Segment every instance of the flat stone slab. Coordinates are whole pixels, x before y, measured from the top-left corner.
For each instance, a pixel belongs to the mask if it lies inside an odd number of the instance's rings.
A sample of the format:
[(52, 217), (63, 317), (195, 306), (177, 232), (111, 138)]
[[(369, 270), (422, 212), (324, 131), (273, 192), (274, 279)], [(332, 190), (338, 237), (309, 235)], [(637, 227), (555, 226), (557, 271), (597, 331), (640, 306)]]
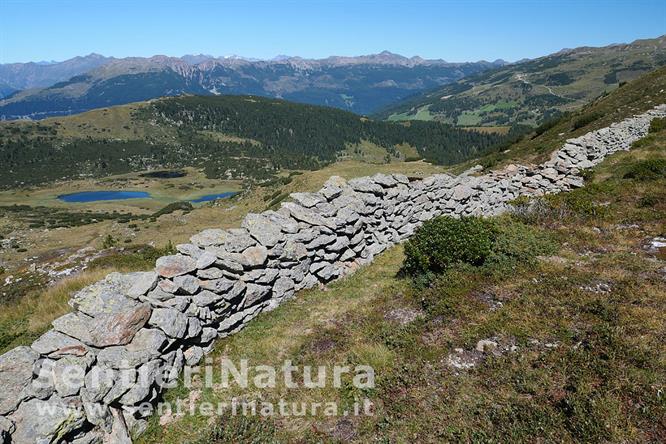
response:
[(22, 346), (13, 349), (6, 353), (0, 356), (0, 415), (4, 415), (16, 409), (19, 404), (25, 397), (20, 393), (30, 384), (33, 374), (33, 366), (40, 355), (30, 347)]
[(197, 265), (196, 260), (188, 256), (180, 255), (173, 255), (169, 256), (163, 256), (156, 260), (156, 272), (161, 276), (169, 278), (189, 273), (197, 269)]

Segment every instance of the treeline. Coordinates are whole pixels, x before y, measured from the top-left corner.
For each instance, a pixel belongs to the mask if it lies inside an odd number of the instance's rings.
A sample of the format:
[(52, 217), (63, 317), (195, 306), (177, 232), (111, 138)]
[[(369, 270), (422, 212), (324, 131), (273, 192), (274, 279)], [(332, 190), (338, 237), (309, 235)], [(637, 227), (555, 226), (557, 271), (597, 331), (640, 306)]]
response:
[[(138, 140), (100, 139), (64, 139), (54, 129), (26, 126), (19, 131), (9, 125), (0, 128), (0, 161), (5, 172), (0, 178), (0, 187), (7, 188), (23, 185), (34, 185), (59, 179), (72, 179), (80, 177), (97, 177), (145, 170), (151, 168), (179, 168), (190, 166), (201, 168), (209, 178), (247, 178), (263, 180), (270, 178), (280, 169), (313, 170), (333, 162), (355, 145), (367, 140), (387, 150), (387, 160), (399, 157), (396, 145), (407, 144), (416, 148), (421, 157), (438, 164), (452, 164), (483, 154), (504, 141), (503, 136), (463, 130), (439, 123), (418, 121), (401, 123), (375, 121), (338, 109), (293, 103), (281, 100), (244, 96), (186, 96), (159, 100), (137, 112), (132, 119), (149, 120), (164, 128), (166, 136), (153, 136)], [(133, 120), (122, 124), (135, 125), (137, 120)]]
[(317, 164), (332, 162), (346, 146), (368, 140), (390, 150), (396, 145), (405, 143), (415, 147), (425, 159), (442, 164), (449, 164), (463, 161), (482, 153), (504, 140), (500, 135), (465, 130), (435, 122), (416, 121), (404, 123), (376, 121), (337, 109), (292, 103), (280, 100), (246, 96), (223, 96), (213, 97), (192, 96), (159, 100), (150, 110), (144, 111), (144, 118), (157, 119), (166, 124), (179, 125), (190, 138), (195, 138), (195, 131), (214, 131), (260, 142), (260, 147), (252, 146), (253, 153), (260, 153), (276, 162), (280, 167), (301, 168), (311, 168)]

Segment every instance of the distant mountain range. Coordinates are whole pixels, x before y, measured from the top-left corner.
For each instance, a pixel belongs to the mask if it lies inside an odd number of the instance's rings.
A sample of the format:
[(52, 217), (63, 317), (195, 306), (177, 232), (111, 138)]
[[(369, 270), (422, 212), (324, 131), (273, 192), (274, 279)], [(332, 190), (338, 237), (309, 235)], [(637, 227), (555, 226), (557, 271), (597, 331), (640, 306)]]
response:
[(331, 106), (363, 114), (375, 112), (401, 99), (506, 64), (501, 59), (493, 62), (450, 63), (443, 60), (426, 60), (419, 57), (409, 58), (385, 51), (379, 54), (354, 57), (335, 56), (322, 59), (304, 59), (299, 57), (279, 56), (272, 60), (254, 60), (237, 56), (219, 57), (204, 55), (187, 55), (179, 58), (163, 56), (145, 58), (133, 57), (120, 59), (93, 54), (57, 63), (20, 63), (0, 65), (0, 117), (7, 119), (26, 118), (39, 118), (77, 113), (95, 108), (182, 94), (218, 95), (223, 94), (249, 94), (279, 98), (305, 103)]
[(545, 57), (508, 64), (497, 69), (485, 71), (415, 96), (393, 105), (379, 113), (375, 117), (396, 120), (435, 120), (460, 126), (497, 126), (519, 124), (535, 125), (556, 114), (577, 109), (588, 102), (621, 86), (626, 82), (658, 67), (666, 65), (666, 35), (653, 39), (638, 40), (629, 44), (617, 44), (604, 47), (582, 47), (574, 49), (565, 49)]

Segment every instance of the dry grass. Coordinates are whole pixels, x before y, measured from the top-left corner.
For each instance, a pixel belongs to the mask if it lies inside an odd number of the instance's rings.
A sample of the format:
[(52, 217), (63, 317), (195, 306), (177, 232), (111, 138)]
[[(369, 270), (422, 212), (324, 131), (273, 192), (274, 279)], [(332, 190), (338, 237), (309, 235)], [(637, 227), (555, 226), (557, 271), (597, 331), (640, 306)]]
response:
[(68, 302), (73, 293), (101, 279), (109, 273), (117, 270), (109, 269), (100, 269), (65, 279), (44, 291), (32, 292), (14, 303), (2, 305), (0, 311), (0, 354), (16, 346), (29, 344), (49, 328), (52, 320), (72, 310)]

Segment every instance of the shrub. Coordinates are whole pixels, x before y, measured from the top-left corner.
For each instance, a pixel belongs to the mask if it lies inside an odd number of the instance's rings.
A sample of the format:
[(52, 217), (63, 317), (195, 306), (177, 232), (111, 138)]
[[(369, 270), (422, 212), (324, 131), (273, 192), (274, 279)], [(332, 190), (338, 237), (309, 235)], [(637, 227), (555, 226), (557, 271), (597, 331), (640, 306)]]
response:
[(475, 217), (466, 217), (459, 219), (445, 216), (436, 218), (426, 222), (417, 230), (415, 234), (405, 245), (405, 260), (403, 264), (403, 271), (411, 275), (421, 275), (430, 272), (443, 272), (455, 264), (464, 263), (474, 265), (482, 265), (491, 252), (494, 235), (492, 224), (483, 219)]
[(630, 166), (622, 178), (627, 179), (632, 179), (641, 181), (654, 180), (666, 177), (666, 159), (647, 159), (635, 163)]
[(646, 195), (639, 199), (638, 203), (638, 207), (642, 208), (646, 208), (653, 207), (658, 204), (660, 200), (657, 196), (651, 195)]
[(103, 249), (107, 249), (112, 247), (116, 245), (117, 241), (110, 235), (112, 234), (107, 234), (106, 238), (104, 240), (102, 245)]
[(666, 129), (666, 118), (654, 118), (651, 122), (650, 128), (649, 129), (649, 133), (656, 133), (662, 131)]

